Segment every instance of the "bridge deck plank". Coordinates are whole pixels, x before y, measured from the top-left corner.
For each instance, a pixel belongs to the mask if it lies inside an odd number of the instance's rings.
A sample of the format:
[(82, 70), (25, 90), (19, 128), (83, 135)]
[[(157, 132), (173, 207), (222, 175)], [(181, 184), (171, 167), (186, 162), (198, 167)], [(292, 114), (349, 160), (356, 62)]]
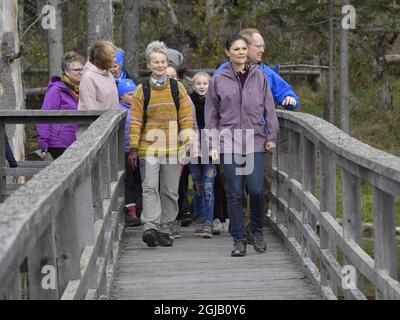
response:
[(284, 245), (267, 230), (266, 237), (268, 248), (266, 254), (257, 254), (251, 245), (247, 249), (247, 256), (243, 258), (236, 258), (230, 257), (232, 242), (231, 238), (225, 235), (215, 236), (211, 239), (202, 239), (193, 235), (193, 227), (181, 228), (182, 238), (174, 241), (174, 247), (164, 247), (148, 248), (141, 240), (142, 228), (134, 228), (126, 229), (121, 245), (121, 254), (118, 261), (116, 274), (110, 299), (203, 299), (250, 299), (320, 299), (317, 291), (309, 282), (288, 252)]

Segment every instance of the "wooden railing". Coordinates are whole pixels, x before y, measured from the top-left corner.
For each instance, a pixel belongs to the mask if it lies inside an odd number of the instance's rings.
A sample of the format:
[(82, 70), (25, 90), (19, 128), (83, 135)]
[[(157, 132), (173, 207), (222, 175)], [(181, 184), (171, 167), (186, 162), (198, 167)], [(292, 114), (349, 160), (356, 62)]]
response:
[[(75, 143), (69, 147), (63, 155), (36, 174), (32, 179), (12, 193), (0, 206), (0, 299), (95, 299), (106, 295), (109, 289), (119, 247), (123, 225), (124, 178), (125, 174), (124, 153), (124, 127), (126, 112), (121, 111), (95, 112), (27, 111), (15, 112), (0, 112), (0, 137), (3, 141), (4, 123), (41, 123), (62, 122), (93, 123)], [(0, 176), (7, 174), (20, 174), (18, 167), (14, 173), (4, 167), (4, 151), (1, 155)], [(20, 280), (25, 276), (27, 281)], [(29, 284), (22, 287), (21, 283)]]
[[(371, 147), (349, 136), (326, 121), (307, 114), (282, 111), (277, 111), (281, 128), (278, 147), (274, 157), (273, 178), (273, 202), (270, 223), (299, 260), (305, 271), (327, 299), (366, 299), (363, 281), (368, 280), (368, 285), (373, 287), (374, 296), (367, 298), (388, 299), (400, 299), (400, 284), (397, 280), (397, 259), (395, 197), (400, 196), (400, 158), (394, 156)], [(373, 257), (362, 248), (362, 231), (361, 180), (367, 181), (373, 188), (374, 236)], [(341, 180), (343, 221), (343, 227), (339, 224), (336, 218), (337, 207), (337, 180)], [(341, 172), (341, 178), (337, 179), (337, 167)]]

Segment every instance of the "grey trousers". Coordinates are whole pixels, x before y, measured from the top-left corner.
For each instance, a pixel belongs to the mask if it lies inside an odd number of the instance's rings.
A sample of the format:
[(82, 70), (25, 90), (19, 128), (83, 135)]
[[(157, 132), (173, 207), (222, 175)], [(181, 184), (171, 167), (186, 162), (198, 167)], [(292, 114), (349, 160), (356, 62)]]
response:
[(140, 173), (142, 181), (142, 202), (143, 208), (141, 218), (143, 224), (143, 231), (153, 229), (165, 233), (169, 233), (170, 227), (178, 215), (178, 194), (180, 171), (181, 166), (179, 163), (175, 164), (167, 164), (163, 158), (145, 157), (147, 158), (140, 158)]

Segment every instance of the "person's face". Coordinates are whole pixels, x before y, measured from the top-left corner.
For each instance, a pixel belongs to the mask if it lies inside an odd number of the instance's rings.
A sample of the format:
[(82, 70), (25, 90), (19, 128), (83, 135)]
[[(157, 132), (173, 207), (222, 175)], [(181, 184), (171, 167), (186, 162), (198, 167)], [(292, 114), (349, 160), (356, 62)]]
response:
[(114, 64), (112, 68), (110, 70), (114, 78), (119, 78), (121, 73), (121, 69), (122, 69), (121, 65), (115, 64)]
[(152, 73), (152, 75), (155, 79), (159, 79), (163, 77), (166, 72), (168, 66), (168, 62), (166, 54), (160, 53), (155, 52), (150, 55), (150, 60), (147, 64), (147, 65), (149, 69)]
[(256, 33), (254, 33), (252, 38), (249, 44), (248, 49), (248, 54), (249, 62), (253, 64), (257, 64), (257, 63), (261, 62), (264, 52), (265, 48), (265, 44), (264, 40), (260, 34)]
[(68, 64), (68, 70), (65, 71), (65, 73), (72, 82), (76, 84), (79, 84), (81, 80), (83, 72), (83, 67), (82, 63), (78, 62), (79, 61), (75, 61)]
[(121, 97), (121, 101), (128, 105), (131, 105), (133, 102), (134, 96), (134, 92), (129, 92), (125, 94)]
[(242, 65), (246, 63), (247, 59), (247, 55), (248, 51), (246, 42), (243, 40), (239, 39), (239, 40), (234, 41), (230, 47), (229, 50), (225, 50), (227, 55), (232, 63), (236, 65)]
[(209, 79), (206, 77), (202, 75), (199, 76), (198, 75), (193, 83), (193, 88), (196, 93), (201, 96), (205, 96), (207, 93), (209, 85)]
[(166, 71), (166, 73), (168, 77), (173, 79), (178, 80), (177, 72), (175, 68), (171, 67), (168, 67)]

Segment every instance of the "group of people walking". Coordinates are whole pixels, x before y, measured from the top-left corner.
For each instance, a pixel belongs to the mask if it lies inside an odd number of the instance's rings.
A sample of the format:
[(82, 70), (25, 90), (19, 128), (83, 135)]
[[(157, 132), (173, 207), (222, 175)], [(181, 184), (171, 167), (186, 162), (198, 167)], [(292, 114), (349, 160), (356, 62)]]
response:
[[(179, 188), (184, 169), (191, 173), (193, 184), (193, 213), (196, 223), (194, 233), (205, 238), (211, 238), (224, 222), (229, 222), (229, 232), (233, 239), (232, 256), (245, 256), (247, 244), (252, 244), (256, 252), (264, 252), (266, 248), (263, 232), (265, 211), (269, 200), (272, 153), (276, 147), (279, 126), (275, 110), (275, 102), (292, 111), (299, 106), (299, 101), (291, 86), (269, 67), (261, 62), (265, 44), (260, 32), (255, 29), (246, 29), (226, 40), (225, 51), (228, 61), (222, 64), (212, 76), (204, 72), (195, 73), (191, 84), (193, 92), (189, 95), (184, 85), (177, 79), (176, 66), (171, 65), (168, 58), (168, 50), (163, 42), (154, 41), (148, 45), (145, 54), (147, 66), (151, 73), (150, 77), (139, 84), (131, 78), (124, 68), (123, 60), (124, 52), (109, 42), (101, 41), (92, 46), (87, 63), (76, 53), (65, 54), (63, 65), (63, 76), (51, 78), (42, 109), (69, 110), (73, 109), (84, 110), (120, 108), (127, 111), (125, 131), (126, 175), (125, 193), (127, 225), (143, 225), (143, 240), (149, 247), (172, 246), (174, 240), (180, 237), (177, 221), (179, 209)], [(54, 159), (61, 155), (65, 150), (85, 129), (74, 125), (48, 125), (42, 124), (37, 126), (39, 135), (39, 146), (43, 152), (50, 152)], [(220, 217), (216, 211), (222, 208), (223, 198), (216, 207), (216, 197), (221, 197), (222, 192), (215, 193), (216, 187), (226, 191), (226, 206), (228, 217)], [(248, 196), (250, 207), (250, 223), (245, 227), (243, 199)], [(140, 219), (134, 210), (141, 201)]]

